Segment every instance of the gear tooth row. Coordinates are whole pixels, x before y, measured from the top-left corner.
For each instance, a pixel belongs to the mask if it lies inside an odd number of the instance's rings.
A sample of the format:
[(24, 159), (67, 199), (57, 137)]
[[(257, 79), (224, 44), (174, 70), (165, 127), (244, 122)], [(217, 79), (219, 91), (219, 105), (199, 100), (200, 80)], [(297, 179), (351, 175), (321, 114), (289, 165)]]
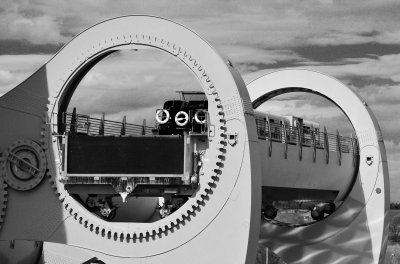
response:
[(177, 219), (178, 225), (179, 223), (184, 221), (184, 216), (185, 215), (181, 214), (177, 217)]
[[(220, 141), (217, 146), (220, 153), (217, 157), (218, 161), (215, 168), (211, 173), (213, 174), (208, 182), (205, 182), (205, 186), (200, 190), (198, 192), (195, 199), (189, 199), (191, 200), (190, 204), (184, 205), (187, 210), (176, 216), (172, 216), (171, 221), (166, 224), (156, 225), (150, 230), (143, 230), (130, 233), (125, 233), (124, 231), (114, 232), (112, 227), (106, 224), (102, 226), (98, 224), (90, 217), (86, 213), (81, 214), (73, 208), (74, 201), (70, 201), (69, 199), (74, 199), (63, 190), (59, 190), (60, 187), (57, 181), (57, 172), (51, 173), (48, 172), (48, 179), (58, 198), (64, 205), (65, 209), (85, 228), (97, 234), (109, 239), (114, 238), (115, 241), (119, 237), (121, 241), (125, 240), (129, 241), (130, 240), (142, 242), (142, 240), (150, 237), (161, 236), (169, 230), (176, 228), (181, 224), (188, 220), (192, 217), (196, 215), (196, 211), (200, 211), (200, 207), (204, 207), (212, 194), (220, 175), (224, 164), (227, 142), (227, 130), (226, 125), (225, 114), (223, 110), (223, 106), (216, 90), (211, 81), (210, 83), (210, 87), (217, 103), (220, 134)], [(44, 118), (44, 122), (41, 135), (41, 143), (42, 147), (45, 151), (47, 156), (50, 156), (49, 150), (50, 152), (52, 142), (51, 133), (52, 128), (48, 123), (48, 114), (46, 110)]]
[[(48, 110), (47, 110), (44, 113), (43, 123), (42, 127), (41, 136), (41, 141), (42, 145), (45, 150), (46, 154), (49, 154), (47, 153), (48, 149), (48, 141), (49, 143), (51, 138), (48, 138), (48, 137), (51, 133), (51, 129), (50, 129), (48, 124), (47, 124), (49, 120), (48, 119)], [(47, 109), (48, 109), (48, 107), (46, 107)]]
[(0, 231), (3, 225), (2, 224), (5, 220), (7, 206), (8, 198), (8, 193), (7, 189), (8, 185), (7, 184), (1, 177), (1, 174), (0, 177), (0, 193), (2, 193), (2, 195), (0, 197)]

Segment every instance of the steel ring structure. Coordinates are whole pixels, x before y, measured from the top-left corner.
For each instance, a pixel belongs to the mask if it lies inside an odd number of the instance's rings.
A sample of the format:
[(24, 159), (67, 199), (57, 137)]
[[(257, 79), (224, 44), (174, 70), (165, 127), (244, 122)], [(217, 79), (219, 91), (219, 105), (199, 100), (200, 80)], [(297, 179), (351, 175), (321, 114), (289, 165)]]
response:
[[(345, 85), (326, 75), (306, 70), (284, 70), (265, 75), (246, 86), (238, 72), (230, 61), (220, 55), (203, 39), (187, 28), (170, 20), (151, 16), (139, 15), (119, 17), (102, 22), (84, 31), (69, 42), (46, 64), (17, 87), (0, 97), (0, 122), (0, 144), (0, 252), (16, 247), (18, 240), (31, 241), (23, 246), (35, 246), (25, 256), (42, 256), (43, 263), (124, 263), (137, 264), (222, 263), (255, 264), (258, 243), (267, 246), (283, 257), (289, 263), (381, 263), (385, 252), (388, 223), (387, 214), (389, 203), (388, 171), (384, 143), (378, 124), (367, 104)], [(197, 102), (197, 109), (167, 108), (157, 110), (158, 131), (146, 136), (145, 123), (140, 135), (126, 134), (126, 117), (121, 124), (120, 133), (112, 136), (112, 140), (123, 140), (116, 156), (109, 155), (110, 142), (104, 132), (104, 114), (97, 135), (77, 131), (76, 113), (72, 114), (68, 132), (65, 114), (72, 97), (82, 79), (99, 61), (118, 50), (156, 49), (179, 60), (197, 79), (204, 92), (204, 100)], [(293, 227), (275, 225), (261, 217), (264, 195), (264, 180), (276, 177), (288, 184), (291, 174), (310, 176), (306, 180), (299, 178), (293, 185), (308, 185), (325, 167), (331, 174), (345, 172), (349, 168), (354, 178), (347, 178), (335, 194), (344, 201), (336, 211), (332, 202), (328, 218), (323, 216), (309, 225)], [(277, 95), (295, 91), (304, 91), (320, 95), (334, 102), (347, 115), (359, 139), (343, 147), (347, 148), (346, 158), (338, 151), (338, 162), (329, 162), (330, 152), (326, 130), (318, 142), (326, 144), (324, 148), (317, 148), (315, 134), (310, 133), (308, 138), (303, 138), (302, 124), (292, 125), (283, 123), (283, 131), (279, 130), (268, 114), (254, 111), (260, 104)], [(144, 148), (128, 162), (124, 172), (68, 173), (68, 160), (83, 143), (78, 141), (78, 148), (69, 152), (69, 142), (80, 138), (106, 141), (105, 147), (85, 154), (106, 153), (108, 160), (121, 158), (136, 146), (119, 150), (134, 140), (173, 140), (180, 148), (180, 152), (158, 156), (160, 165), (142, 159)], [(111, 221), (115, 213), (106, 200), (119, 194), (122, 202), (137, 188), (135, 180), (147, 179), (152, 191), (166, 200), (175, 195), (181, 202), (173, 212), (166, 202), (162, 205), (155, 203), (141, 211), (161, 214), (156, 220), (136, 221)], [(131, 173), (127, 170), (141, 162), (167, 169), (163, 161), (181, 153), (183, 173)], [(94, 187), (79, 183), (86, 199), (71, 191), (72, 182), (81, 177), (92, 185), (109, 185), (111, 194), (98, 199), (84, 188)], [(61, 261), (53, 247), (58, 247), (64, 255)], [(171, 134), (161, 134), (160, 126), (165, 126)], [(341, 136), (336, 133), (337, 147), (341, 149)], [(93, 212), (101, 207), (104, 219)], [(109, 184), (116, 178), (125, 185)], [(18, 262), (6, 256), (6, 263)], [(296, 144), (287, 141), (292, 138), (298, 139)], [(180, 129), (170, 129), (170, 122)], [(82, 165), (91, 164), (82, 158)], [(272, 214), (278, 213), (271, 204)], [(159, 118), (166, 113), (166, 121)]]
[(290, 92), (301, 91), (320, 95), (334, 102), (348, 118), (354, 128), (358, 138), (360, 154), (358, 168), (358, 174), (352, 187), (342, 205), (331, 215), (324, 220), (311, 225), (296, 228), (282, 227), (265, 222), (261, 224), (260, 241), (273, 250), (289, 263), (379, 263), (383, 262), (386, 250), (386, 231), (388, 227), (389, 189), (389, 183), (387, 163), (385, 148), (381, 132), (378, 123), (371, 110), (363, 99), (336, 79), (317, 72), (305, 70), (282, 70), (265, 75), (248, 84), (248, 89), (255, 109), (264, 102), (278, 95)]
[[(136, 263), (187, 263), (189, 258), (194, 263), (214, 263), (221, 260), (231, 263), (254, 263), (259, 224), (259, 185), (260, 173), (257, 164), (255, 132), (252, 128), (253, 120), (251, 103), (244, 82), (228, 60), (221, 57), (209, 44), (187, 28), (166, 19), (148, 16), (125, 16), (106, 21), (92, 27), (77, 36), (53, 57), (50, 61), (24, 82), (0, 98), (0, 121), (5, 122), (12, 120), (9, 127), (1, 126), (0, 150), (4, 151), (13, 141), (27, 139), (40, 142), (46, 154), (48, 183), (41, 183), (36, 188), (23, 193), (13, 189), (8, 192), (9, 204), (0, 236), (0, 240), (12, 240), (16, 239), (55, 242), (99, 253), (105, 262)], [(210, 127), (208, 148), (205, 154), (203, 172), (198, 191), (177, 211), (164, 219), (151, 223), (112, 223), (103, 220), (94, 215), (68, 193), (60, 179), (62, 161), (59, 132), (61, 119), (59, 114), (66, 110), (70, 99), (80, 81), (95, 64), (110, 53), (123, 49), (136, 49), (154, 48), (176, 57), (194, 73), (207, 96)], [(236, 136), (236, 145), (228, 144), (227, 139), (231, 134)], [(224, 250), (219, 246), (229, 240), (231, 245)], [(230, 222), (229, 228), (224, 224)]]

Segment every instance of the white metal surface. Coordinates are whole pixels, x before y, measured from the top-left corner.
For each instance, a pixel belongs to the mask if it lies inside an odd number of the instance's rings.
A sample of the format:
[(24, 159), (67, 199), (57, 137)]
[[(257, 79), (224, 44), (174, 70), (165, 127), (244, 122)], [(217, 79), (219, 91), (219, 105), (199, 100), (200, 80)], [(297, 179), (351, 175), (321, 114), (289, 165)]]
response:
[(341, 201), (349, 191), (354, 180), (356, 170), (353, 164), (353, 153), (342, 153), (341, 165), (339, 165), (338, 156), (337, 152), (330, 152), (328, 165), (325, 157), (326, 151), (323, 149), (317, 149), (315, 162), (313, 159), (313, 149), (310, 147), (303, 147), (302, 152), (302, 160), (299, 159), (299, 147), (296, 145), (287, 145), (287, 157), (284, 156), (285, 150), (284, 144), (277, 142), (272, 142), (272, 152), (270, 158), (268, 152), (269, 148), (267, 140), (260, 140), (260, 156), (264, 157), (262, 165), (262, 186), (290, 188), (291, 189), (305, 189), (324, 190), (339, 191), (336, 200)]
[[(14, 140), (25, 138), (40, 142), (46, 151), (48, 168), (48, 181), (43, 181), (36, 189), (23, 193), (13, 190), (8, 191), (7, 213), (0, 233), (0, 240), (22, 239), (54, 242), (90, 250), (113, 259), (112, 263), (158, 263), (254, 263), (260, 216), (260, 168), (256, 142), (257, 138), (251, 104), (245, 84), (230, 62), (219, 56), (209, 44), (187, 28), (165, 19), (146, 16), (127, 16), (106, 21), (88, 29), (72, 40), (45, 65), (25, 81), (11, 91), (0, 98), (0, 120), (9, 126), (0, 126), (0, 151), (4, 151)], [(210, 131), (209, 147), (205, 155), (204, 172), (200, 180), (200, 188), (196, 195), (177, 211), (164, 219), (153, 223), (111, 223), (100, 219), (89, 212), (78, 202), (69, 195), (59, 180), (61, 159), (56, 133), (57, 121), (54, 115), (64, 110), (74, 90), (86, 71), (105, 55), (116, 49), (156, 48), (180, 59), (198, 79), (208, 98), (209, 121), (215, 130)], [(227, 144), (227, 134), (237, 134), (236, 144)], [(220, 247), (228, 242), (229, 246)]]
[[(276, 226), (267, 222), (261, 223), (260, 241), (281, 256), (289, 263), (382, 263), (385, 254), (388, 222), (387, 214), (389, 207), (389, 186), (388, 172), (385, 148), (378, 123), (365, 101), (347, 87), (335, 79), (319, 73), (305, 70), (284, 70), (268, 74), (248, 84), (248, 89), (255, 109), (264, 102), (274, 96), (292, 91), (306, 91), (319, 94), (331, 100), (338, 105), (348, 117), (356, 132), (359, 141), (360, 151), (359, 173), (350, 193), (340, 208), (334, 213), (324, 220), (308, 226), (293, 228)], [(368, 157), (373, 157), (373, 163), (366, 162)], [(263, 177), (273, 177), (273, 175), (263, 175)]]

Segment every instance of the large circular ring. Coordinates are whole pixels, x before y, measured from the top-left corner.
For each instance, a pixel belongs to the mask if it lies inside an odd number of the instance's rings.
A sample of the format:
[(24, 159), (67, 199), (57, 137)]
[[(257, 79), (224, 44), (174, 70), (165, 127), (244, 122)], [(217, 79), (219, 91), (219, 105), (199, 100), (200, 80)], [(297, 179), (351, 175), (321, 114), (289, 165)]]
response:
[(42, 180), (46, 172), (47, 165), (45, 152), (44, 151), (39, 144), (31, 140), (24, 139), (26, 140), (19, 140), (10, 145), (9, 147), (3, 155), (4, 159), (0, 167), (1, 175), (10, 187), (16, 190), (25, 191), (35, 188)]

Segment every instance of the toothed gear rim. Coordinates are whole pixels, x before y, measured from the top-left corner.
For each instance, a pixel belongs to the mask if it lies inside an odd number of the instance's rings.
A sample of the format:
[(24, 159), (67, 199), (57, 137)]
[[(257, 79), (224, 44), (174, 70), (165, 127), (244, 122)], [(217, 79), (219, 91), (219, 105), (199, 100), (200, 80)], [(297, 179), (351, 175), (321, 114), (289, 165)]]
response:
[(0, 180), (0, 231), (6, 214), (7, 203), (8, 197), (7, 186), (6, 182), (1, 179)]
[[(235, 76), (222, 59), (207, 43), (207, 52), (219, 58), (217, 64), (220, 70), (216, 70), (215, 63), (208, 63), (208, 67), (213, 67), (213, 76), (219, 80), (215, 84), (204, 66), (200, 64), (203, 54), (196, 54), (201, 58), (197, 58), (187, 50), (162, 36), (153, 33), (153, 35), (139, 34), (114, 35), (112, 38), (103, 36), (96, 40), (98, 44), (91, 45), (87, 52), (78, 55), (67, 64), (63, 61), (62, 65), (67, 68), (55, 78), (54, 86), (59, 88), (49, 98), (48, 112), (44, 127), (42, 142), (49, 159), (49, 179), (59, 199), (63, 204), (66, 211), (84, 227), (98, 234), (100, 238), (111, 239), (116, 236), (130, 239), (139, 242), (152, 241), (145, 238), (162, 236), (162, 232), (174, 229), (179, 229), (180, 225), (202, 214), (201, 207), (205, 207), (209, 203), (213, 203), (213, 212), (217, 212), (217, 208), (214, 204), (218, 204), (218, 212), (228, 198), (227, 194), (223, 199), (211, 201), (214, 190), (220, 177), (225, 177), (230, 190), (222, 192), (227, 193), (232, 190), (240, 170), (240, 166), (234, 166), (237, 170), (234, 175), (222, 175), (227, 149), (227, 139), (228, 127), (226, 123), (227, 115), (224, 111), (223, 102), (235, 101), (234, 105), (228, 105), (228, 116), (233, 117), (238, 120), (243, 120), (243, 103), (238, 90), (232, 89), (232, 85), (237, 85)], [(153, 223), (113, 223), (102, 220), (90, 212), (81, 204), (68, 194), (59, 178), (61, 177), (60, 168), (62, 159), (59, 139), (51, 135), (56, 134), (58, 106), (62, 103), (64, 91), (69, 89), (77, 75), (81, 72), (90, 61), (94, 60), (106, 52), (112, 50), (116, 50), (125, 45), (129, 45), (133, 48), (140, 46), (150, 46), (166, 52), (177, 57), (196, 75), (207, 96), (209, 104), (210, 122), (213, 126), (214, 137), (209, 142), (209, 147), (204, 158), (210, 160), (203, 168), (204, 173), (201, 177), (200, 187), (196, 194), (174, 213), (165, 218)], [(207, 223), (202, 224), (203, 228), (214, 219), (215, 215), (211, 216), (207, 215)], [(162, 19), (151, 17), (156, 20), (170, 23), (176, 25), (176, 23)], [(230, 85), (223, 83), (226, 79), (220, 76), (228, 77)], [(216, 86), (223, 86), (221, 95)], [(220, 61), (226, 69), (221, 69)], [(118, 19), (123, 20), (131, 18), (123, 17)], [(244, 141), (236, 146), (240, 145), (244, 146)], [(202, 45), (201, 50), (206, 50)], [(126, 24), (123, 28), (129, 28)]]
[[(72, 197), (69, 194), (65, 189), (63, 184), (58, 180), (60, 172), (58, 169), (53, 170), (54, 173), (48, 173), (48, 178), (54, 189), (56, 194), (64, 205), (65, 210), (85, 227), (95, 232), (101, 237), (112, 239), (115, 233), (119, 238), (121, 235), (125, 237), (129, 235), (134, 241), (145, 242), (147, 238), (162, 234), (162, 233), (175, 228), (179, 225), (184, 223), (188, 219), (196, 215), (194, 212), (202, 206), (205, 206), (205, 200), (208, 200), (212, 194), (213, 190), (216, 186), (216, 182), (222, 169), (225, 158), (227, 141), (221, 136), (216, 153), (212, 150), (210, 155), (217, 157), (214, 168), (211, 174), (203, 176), (203, 184), (197, 192), (195, 196), (191, 198), (175, 212), (167, 217), (151, 224), (152, 228), (148, 229), (140, 230), (142, 228), (135, 228), (136, 230), (132, 232), (125, 230), (118, 230), (114, 227), (112, 222), (107, 222), (103, 221), (91, 213)], [(45, 145), (49, 142), (53, 142), (53, 149), (60, 149), (57, 140), (51, 140), (51, 133), (45, 131), (44, 134), (43, 144)], [(219, 126), (220, 134), (223, 135), (226, 130), (224, 122), (220, 122)], [(223, 118), (222, 105), (219, 105), (220, 112), (219, 113), (220, 117)], [(46, 148), (47, 155), (51, 155), (52, 148)], [(111, 232), (112, 236), (104, 236), (102, 234)], [(50, 130), (45, 124), (45, 130)], [(218, 95), (216, 92), (214, 95)]]
[[(27, 191), (32, 189), (39, 185), (42, 180), (43, 179), (47, 169), (46, 154), (38, 143), (28, 139), (18, 140), (10, 145), (3, 155), (3, 161), (1, 164), (1, 175), (8, 185), (12, 188), (19, 191)], [(29, 171), (30, 168), (34, 168), (33, 170)]]

